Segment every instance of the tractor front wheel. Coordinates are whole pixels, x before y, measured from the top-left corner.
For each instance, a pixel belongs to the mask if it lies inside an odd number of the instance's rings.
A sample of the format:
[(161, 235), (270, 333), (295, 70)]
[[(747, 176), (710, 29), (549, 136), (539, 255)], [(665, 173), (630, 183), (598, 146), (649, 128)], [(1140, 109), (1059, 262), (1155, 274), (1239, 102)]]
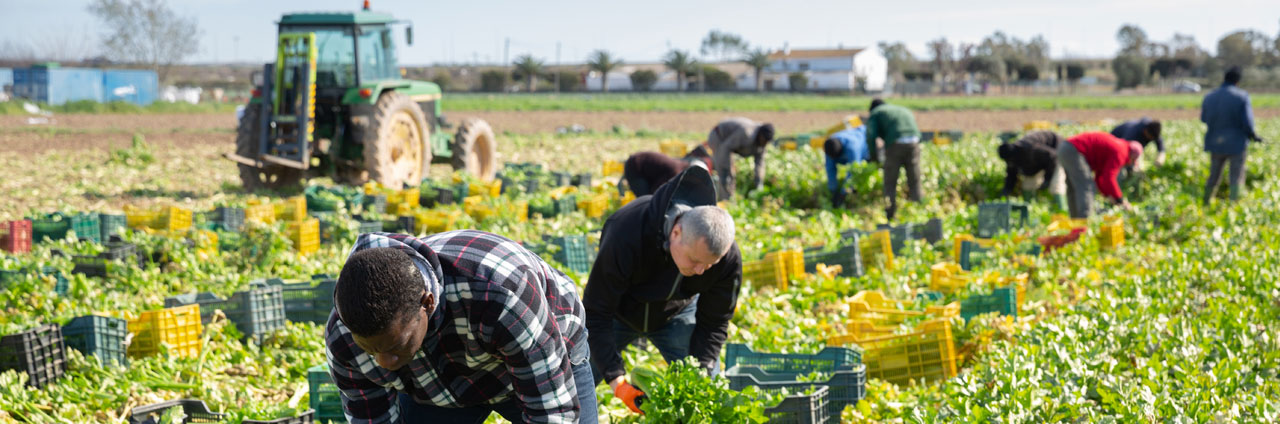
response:
[(463, 170), (485, 181), (490, 181), (494, 179), (497, 171), (496, 140), (489, 124), (483, 120), (476, 118), (469, 118), (462, 121), (458, 129), (451, 147), (452, 151), (452, 165), (455, 170)]

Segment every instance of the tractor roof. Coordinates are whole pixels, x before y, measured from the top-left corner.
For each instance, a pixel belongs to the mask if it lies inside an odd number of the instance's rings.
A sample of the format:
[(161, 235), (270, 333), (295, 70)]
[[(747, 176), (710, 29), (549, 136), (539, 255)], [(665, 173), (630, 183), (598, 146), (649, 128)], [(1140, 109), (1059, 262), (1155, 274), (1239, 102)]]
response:
[(368, 11), (356, 11), (354, 12), (304, 12), (287, 14), (283, 16), (279, 23), (283, 25), (340, 25), (363, 24), (383, 24), (397, 22), (392, 14)]

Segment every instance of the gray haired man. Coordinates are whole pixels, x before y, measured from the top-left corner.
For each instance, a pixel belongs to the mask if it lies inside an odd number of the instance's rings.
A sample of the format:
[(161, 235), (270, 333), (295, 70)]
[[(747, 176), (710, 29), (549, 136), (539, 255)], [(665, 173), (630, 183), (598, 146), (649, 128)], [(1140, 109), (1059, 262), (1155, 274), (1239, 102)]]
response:
[(691, 166), (658, 188), (655, 194), (638, 198), (615, 213), (604, 224), (599, 253), (590, 273), (583, 297), (595, 380), (608, 382), (616, 395), (634, 411), (639, 412), (638, 403), (644, 394), (627, 382), (621, 352), (630, 343), (644, 337), (654, 345), (668, 362), (692, 356), (713, 374), (719, 369), (717, 361), (736, 307), (741, 278), (741, 255), (734, 238), (734, 219), (725, 211), (715, 206), (716, 194), (711, 176), (704, 167)]

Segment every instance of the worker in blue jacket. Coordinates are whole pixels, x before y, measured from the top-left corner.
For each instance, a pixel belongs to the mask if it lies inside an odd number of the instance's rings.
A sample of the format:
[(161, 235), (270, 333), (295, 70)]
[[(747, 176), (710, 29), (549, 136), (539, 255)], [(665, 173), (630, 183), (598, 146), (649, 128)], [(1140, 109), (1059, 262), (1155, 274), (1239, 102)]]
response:
[(1229, 176), (1230, 197), (1233, 201), (1238, 199), (1245, 180), (1245, 166), (1248, 141), (1260, 142), (1264, 141), (1255, 132), (1254, 118), (1250, 98), (1247, 92), (1237, 86), (1242, 75), (1240, 66), (1233, 66), (1225, 72), (1224, 82), (1221, 86), (1205, 96), (1202, 105), (1201, 121), (1208, 125), (1204, 140), (1204, 150), (1211, 154), (1211, 169), (1206, 184), (1203, 203), (1207, 206), (1220, 182), (1223, 169), (1229, 162)]
[(833, 207), (843, 207), (847, 194), (843, 186), (848, 185), (853, 173), (847, 170), (844, 181), (839, 180), (837, 165), (847, 165), (868, 160), (869, 156), (867, 143), (865, 125), (845, 130), (835, 133), (824, 142), (823, 148), (826, 156), (825, 163), (827, 178), (827, 187), (831, 194)]

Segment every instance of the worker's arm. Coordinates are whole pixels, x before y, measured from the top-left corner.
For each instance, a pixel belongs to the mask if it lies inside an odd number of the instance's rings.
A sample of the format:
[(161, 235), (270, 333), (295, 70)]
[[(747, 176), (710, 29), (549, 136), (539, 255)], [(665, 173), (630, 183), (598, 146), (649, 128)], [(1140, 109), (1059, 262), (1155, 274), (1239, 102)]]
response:
[(689, 355), (697, 359), (705, 370), (716, 365), (723, 346), (727, 338), (729, 324), (735, 313), (738, 294), (741, 288), (741, 258), (739, 248), (735, 241), (719, 265), (723, 267), (718, 274), (717, 282), (709, 289), (699, 294), (695, 318), (696, 322), (689, 344)]
[(1105, 196), (1119, 203), (1123, 201), (1123, 196), (1118, 184), (1117, 179), (1122, 166), (1114, 166), (1097, 173), (1095, 179), (1099, 191)]
[(765, 146), (760, 146), (754, 156), (754, 165), (753, 186), (752, 190), (760, 190), (763, 186), (765, 170), (765, 153), (767, 149), (767, 145)]
[(879, 122), (878, 115), (873, 113), (868, 118), (866, 124), (866, 132), (865, 141), (867, 146), (868, 160), (873, 162), (880, 163), (880, 158), (877, 143), (877, 139), (879, 136)]
[[(600, 246), (600, 250), (591, 269), (582, 298), (586, 315), (586, 323), (592, 360), (596, 363), (604, 381), (611, 382), (625, 375), (624, 363), (616, 343), (616, 335), (613, 328), (617, 309), (625, 293), (629, 287), (629, 280), (624, 276), (631, 275), (633, 262), (636, 253), (606, 227)], [(613, 221), (605, 226), (616, 225)]]
[(1011, 163), (1006, 162), (1006, 175), (1002, 191), (1001, 192), (1001, 197), (1006, 197), (1012, 194), (1014, 187), (1018, 181), (1018, 168)]
[(829, 157), (825, 157), (825, 167), (827, 178), (827, 188), (834, 198), (841, 187), (840, 186), (840, 182), (838, 178), (838, 168), (835, 160)]
[(1057, 171), (1056, 160), (1053, 160), (1043, 171), (1044, 176), (1041, 184), (1038, 190), (1045, 190), (1049, 188), (1052, 184), (1053, 179)]
[(721, 191), (719, 200), (731, 198), (735, 193), (735, 184), (734, 171), (732, 165), (732, 152), (726, 148), (713, 150), (713, 166), (716, 170), (716, 174), (718, 178)]
[(1243, 97), (1243, 106), (1245, 133), (1248, 138), (1249, 139), (1257, 141), (1261, 141), (1261, 140), (1256, 133), (1255, 128), (1255, 121), (1253, 111), (1251, 105), (1251, 99), (1246, 93)]

